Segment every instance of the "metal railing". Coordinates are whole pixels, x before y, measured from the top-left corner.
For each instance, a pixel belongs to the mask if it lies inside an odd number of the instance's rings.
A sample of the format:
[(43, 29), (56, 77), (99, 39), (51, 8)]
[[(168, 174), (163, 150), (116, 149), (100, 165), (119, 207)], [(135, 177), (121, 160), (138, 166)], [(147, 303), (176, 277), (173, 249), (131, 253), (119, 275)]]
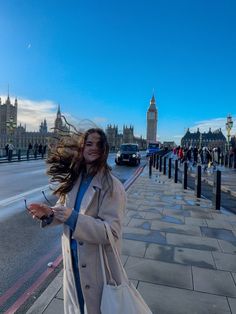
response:
[(30, 160), (43, 159), (47, 157), (47, 153), (45, 152), (44, 151), (39, 153), (39, 152), (35, 150), (17, 149), (13, 149), (15, 150), (10, 150), (6, 153), (1, 155), (0, 158), (0, 163), (23, 161)]

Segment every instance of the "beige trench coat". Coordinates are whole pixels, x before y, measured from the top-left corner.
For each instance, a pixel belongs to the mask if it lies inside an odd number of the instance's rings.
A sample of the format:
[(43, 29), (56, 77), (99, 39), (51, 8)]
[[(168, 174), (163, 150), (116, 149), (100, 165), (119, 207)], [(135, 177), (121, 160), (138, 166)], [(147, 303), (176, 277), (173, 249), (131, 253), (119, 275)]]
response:
[[(100, 314), (100, 306), (103, 283), (99, 254), (99, 244), (103, 244), (107, 255), (112, 274), (112, 278), (119, 284), (121, 275), (115, 258), (108, 242), (103, 220), (108, 222), (115, 237), (118, 251), (120, 252), (120, 246), (122, 234), (122, 221), (124, 212), (126, 205), (126, 193), (122, 184), (118, 179), (112, 176), (113, 184), (113, 194), (107, 191), (108, 186), (102, 179), (102, 174), (98, 173), (92, 180), (83, 198), (81, 205), (75, 230), (71, 237), (76, 240), (78, 249), (79, 270), (82, 290), (88, 314)], [(62, 247), (64, 267), (64, 289), (64, 308), (65, 314), (78, 314), (80, 313), (72, 265), (70, 245), (70, 231), (68, 226), (64, 224), (64, 231), (62, 237)], [(77, 194), (81, 179), (80, 177), (71, 191), (67, 194), (65, 206), (73, 208), (75, 204)]]

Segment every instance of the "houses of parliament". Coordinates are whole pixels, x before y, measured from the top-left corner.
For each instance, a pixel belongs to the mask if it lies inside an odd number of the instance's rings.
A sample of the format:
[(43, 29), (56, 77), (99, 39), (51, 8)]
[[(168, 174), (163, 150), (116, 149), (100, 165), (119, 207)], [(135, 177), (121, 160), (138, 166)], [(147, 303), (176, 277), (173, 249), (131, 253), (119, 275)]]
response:
[(16, 98), (13, 104), (11, 101), (9, 95), (6, 100), (3, 104), (0, 97), (0, 149), (3, 149), (7, 143), (12, 143), (15, 150), (16, 149), (27, 149), (30, 143), (33, 147), (36, 144), (44, 146), (49, 144), (50, 139), (54, 138), (59, 129), (60, 130), (64, 131), (68, 130), (65, 124), (63, 123), (60, 110), (60, 105), (58, 108), (54, 124), (53, 132), (48, 131), (47, 121), (44, 119), (39, 126), (38, 131), (34, 132), (30, 132), (26, 131), (26, 126), (17, 125), (18, 101)]
[[(12, 143), (15, 149), (27, 149), (30, 142), (33, 147), (36, 144), (48, 145), (50, 141), (58, 130), (67, 130), (66, 126), (63, 122), (59, 105), (55, 119), (53, 131), (49, 132), (46, 119), (43, 120), (40, 125), (37, 132), (30, 132), (26, 131), (26, 126), (17, 123), (18, 103), (17, 97), (12, 104), (9, 94), (5, 102), (0, 99), (0, 149), (3, 149), (7, 143)], [(147, 143), (151, 141), (156, 141), (157, 131), (157, 112), (154, 95), (153, 94), (147, 113), (147, 139), (140, 137), (136, 137), (134, 134), (134, 127), (125, 125), (123, 127), (123, 133), (119, 132), (117, 125), (107, 125), (106, 132), (107, 137), (111, 152), (118, 149), (122, 143), (137, 143), (141, 149), (146, 149)]]

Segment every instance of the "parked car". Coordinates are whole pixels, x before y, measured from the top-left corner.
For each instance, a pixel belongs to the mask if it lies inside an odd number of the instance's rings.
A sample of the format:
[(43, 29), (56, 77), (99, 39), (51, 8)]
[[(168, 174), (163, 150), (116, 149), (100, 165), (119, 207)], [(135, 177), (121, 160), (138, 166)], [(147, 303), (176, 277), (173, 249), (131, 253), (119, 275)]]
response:
[(117, 165), (126, 164), (132, 165), (136, 165), (140, 164), (141, 154), (140, 156), (138, 144), (128, 143), (126, 143), (121, 145), (119, 150), (116, 155), (115, 162)]

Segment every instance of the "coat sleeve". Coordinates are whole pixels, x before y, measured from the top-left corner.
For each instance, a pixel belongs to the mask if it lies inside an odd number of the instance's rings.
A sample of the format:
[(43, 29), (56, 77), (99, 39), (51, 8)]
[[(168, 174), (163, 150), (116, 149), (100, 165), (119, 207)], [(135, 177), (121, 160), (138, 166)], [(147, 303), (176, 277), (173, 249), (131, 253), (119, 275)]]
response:
[(117, 239), (121, 239), (121, 232), (124, 212), (126, 205), (126, 193), (122, 184), (118, 180), (114, 182), (113, 189), (113, 193), (106, 192), (103, 198), (99, 209), (98, 218), (82, 214), (79, 214), (78, 217), (76, 227), (71, 237), (79, 241), (85, 241), (89, 243), (98, 244), (105, 244), (109, 243), (106, 233), (105, 225), (104, 225), (103, 221), (105, 221), (109, 224), (113, 234)]

